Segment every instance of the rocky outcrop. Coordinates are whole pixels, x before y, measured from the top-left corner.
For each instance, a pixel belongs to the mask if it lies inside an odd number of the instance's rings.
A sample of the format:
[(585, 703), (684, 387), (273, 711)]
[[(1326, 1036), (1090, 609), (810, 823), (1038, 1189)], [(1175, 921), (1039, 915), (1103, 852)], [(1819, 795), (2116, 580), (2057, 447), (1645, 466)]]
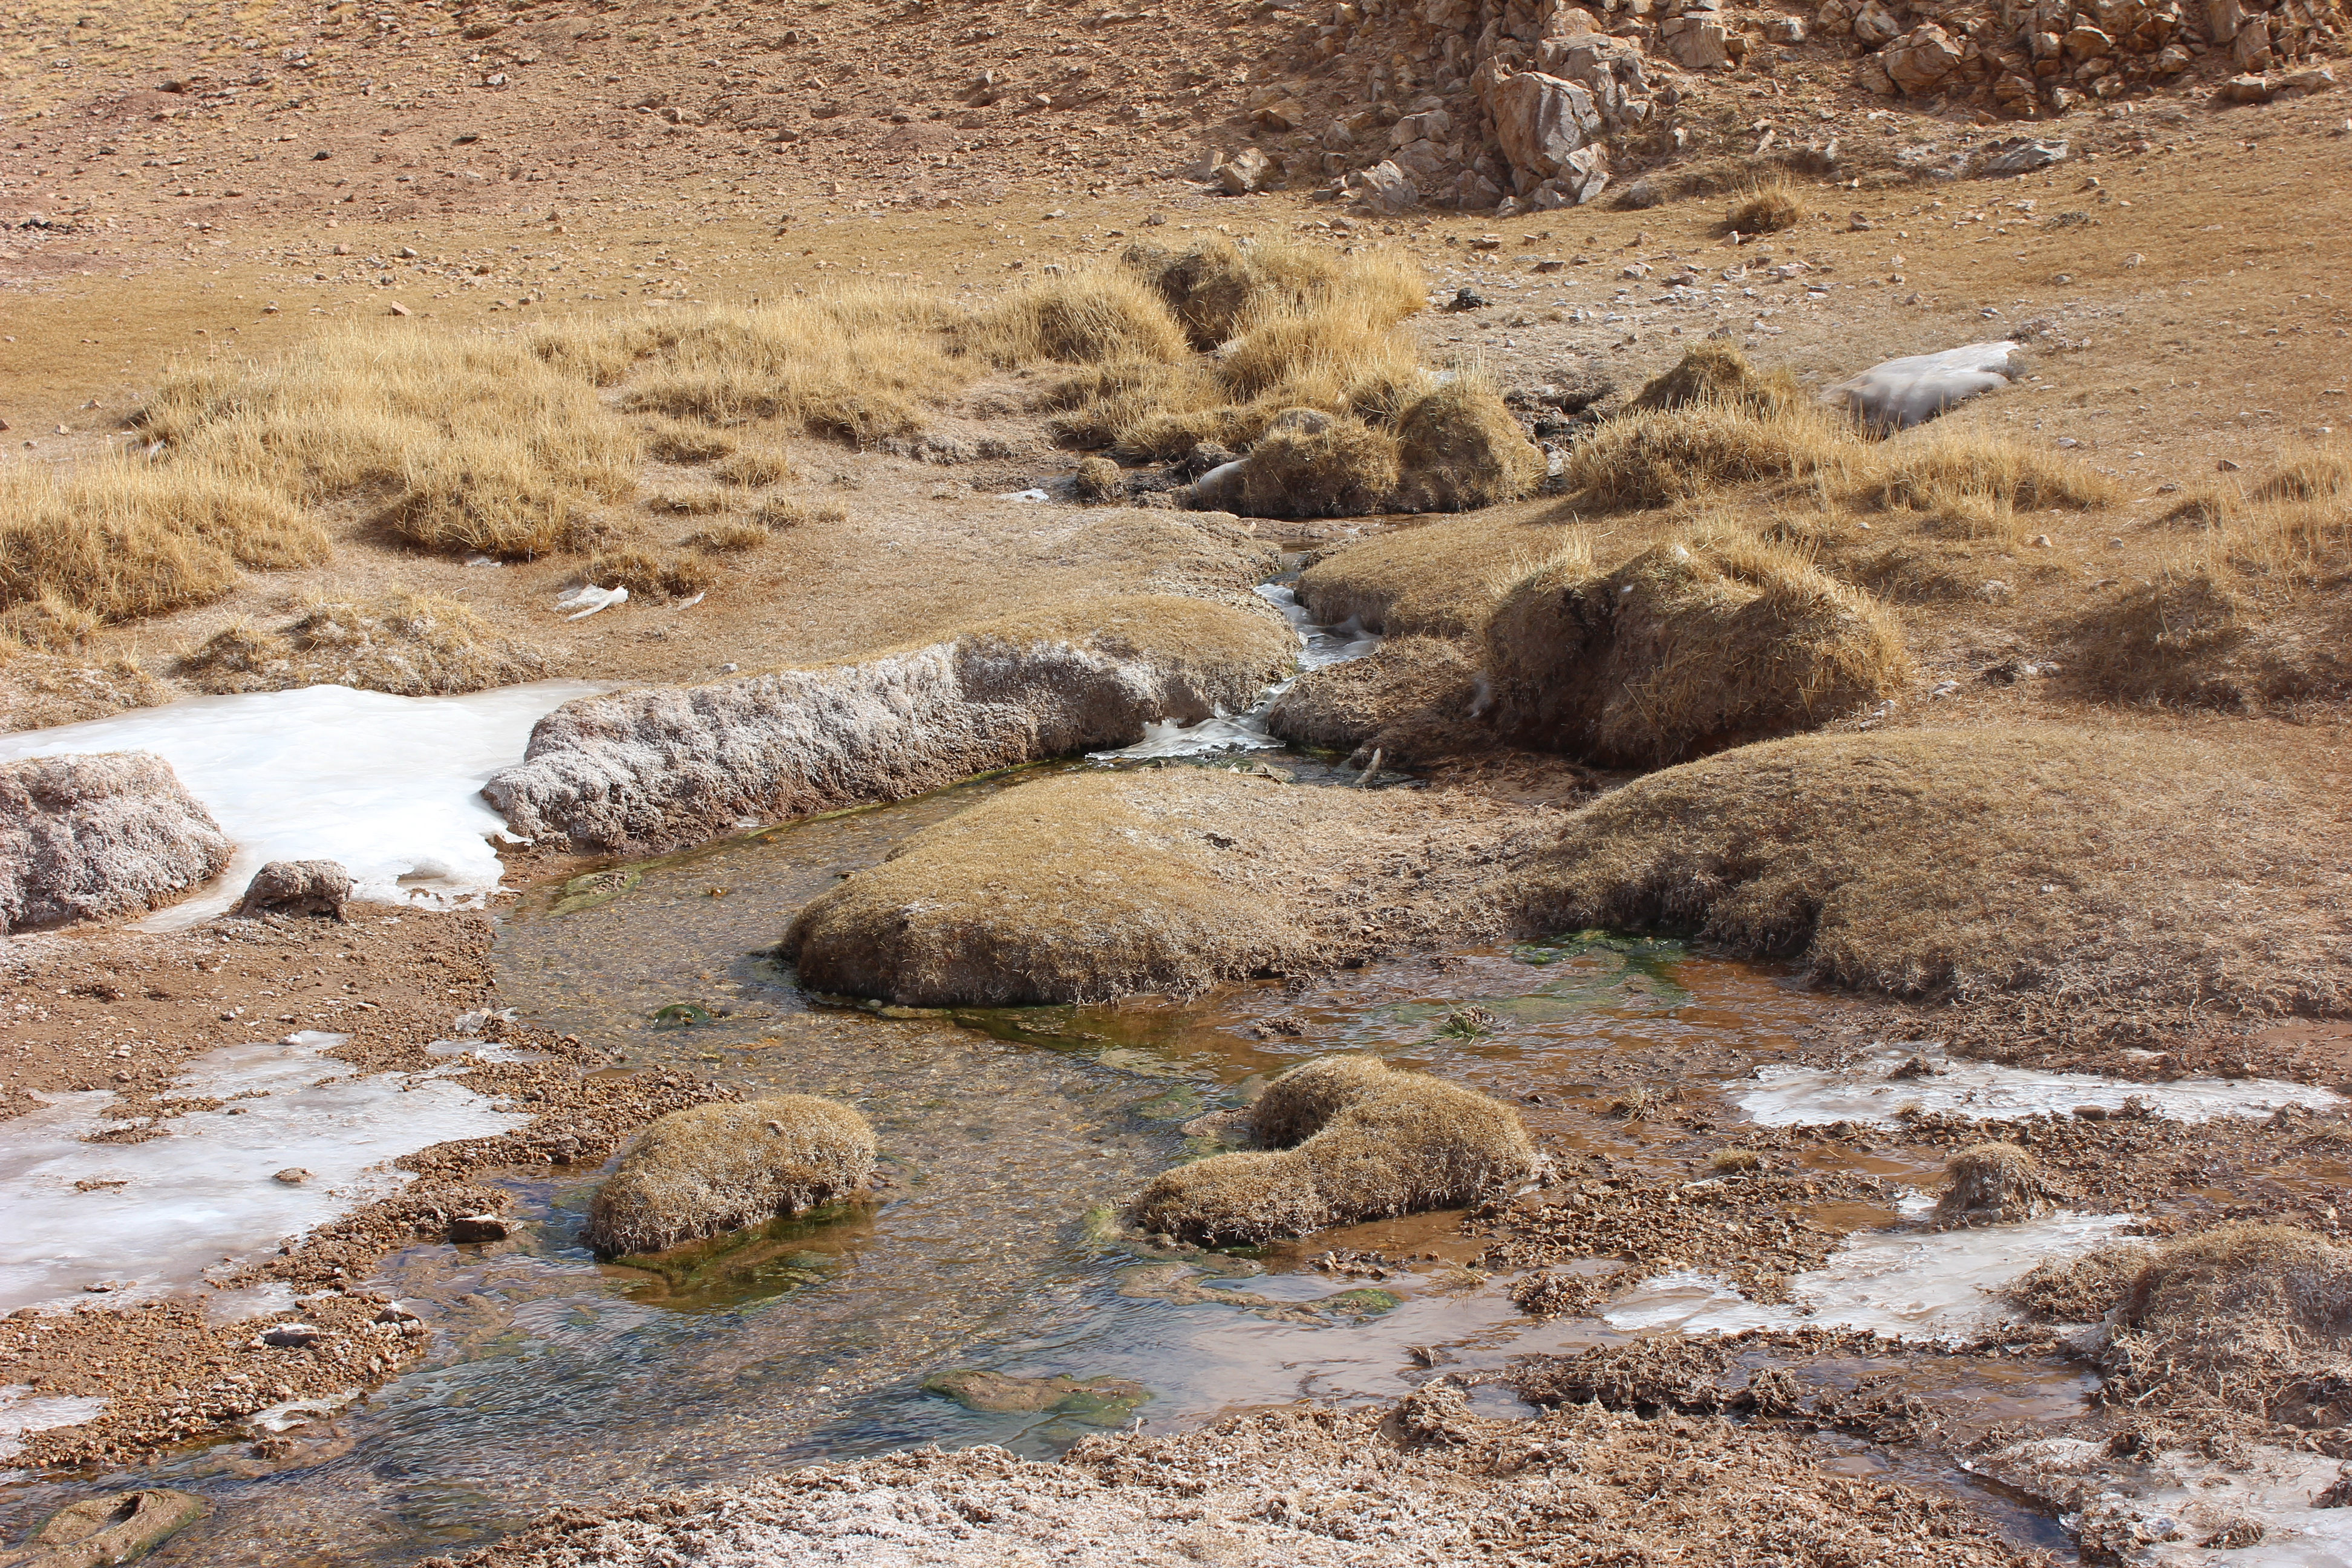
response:
[(1250, 606), (1169, 595), (1133, 595), (1072, 602), (1055, 610), (977, 626), (932, 643), (848, 664), (793, 669), (698, 687), (661, 687), (574, 700), (540, 721), (523, 762), (493, 776), (482, 792), (519, 834), (565, 834), (577, 845), (604, 849), (668, 847), (710, 837), (740, 825), (920, 794), (991, 769), (1139, 741), (1152, 721), (1192, 721), (1246, 708), (1293, 656), (1296, 636), (1276, 612), (1252, 597)]
[(202, 804), (186, 790), (167, 762), (148, 752), (128, 752), (27, 759), (0, 766), (0, 931), (18, 931), (138, 913), (175, 900), (225, 869), (234, 846)]

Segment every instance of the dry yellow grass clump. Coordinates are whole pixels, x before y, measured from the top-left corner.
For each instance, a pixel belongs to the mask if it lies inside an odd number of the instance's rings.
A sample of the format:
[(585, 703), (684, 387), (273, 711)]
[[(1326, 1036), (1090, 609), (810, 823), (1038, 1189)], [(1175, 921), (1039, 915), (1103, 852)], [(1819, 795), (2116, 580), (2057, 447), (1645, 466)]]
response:
[(953, 353), (947, 333), (956, 320), (948, 308), (923, 292), (862, 288), (741, 309), (654, 313), (612, 321), (566, 322), (541, 327), (529, 341), (528, 351), (577, 385), (622, 386), (626, 406), (722, 426), (768, 419), (858, 445), (919, 428), (924, 405), (946, 397), (970, 379), (971, 365)]
[(446, 334), (386, 335), (377, 331), (341, 328), (276, 360), (210, 369), (165, 383), (135, 416), (138, 428), (168, 449), (169, 468), (210, 470), (307, 504), (346, 500), (378, 508), (392, 535), (418, 547), (520, 558), (581, 548), (602, 530), (593, 508), (634, 489), (644, 451), (637, 433), (601, 407), (592, 388), (510, 342)]
[(48, 605), (47, 620), (62, 622), (79, 613), (102, 623), (157, 614), (217, 600), (238, 582), (238, 565), (274, 569), (314, 563), (331, 552), (324, 531), (271, 489), (210, 469), (114, 458), (58, 475), (16, 466), (0, 468), (0, 605)]
[(2054, 1195), (2041, 1175), (2039, 1166), (2031, 1153), (2012, 1142), (1994, 1142), (1971, 1146), (1955, 1152), (1946, 1163), (1947, 1188), (1935, 1207), (1934, 1217), (1937, 1228), (1957, 1228), (2024, 1221), (2048, 1212), (2054, 1205)]
[(2179, 737), (2043, 726), (1806, 736), (1748, 746), (1649, 774), (1578, 811), (1547, 852), (1516, 879), (1524, 924), (1538, 931), (1601, 927), (1685, 930), (1743, 952), (1797, 957), (1817, 981), (1899, 995), (1976, 999), (2021, 991), (2147, 1010), (2326, 1011), (2352, 1005), (2351, 955), (2336, 913), (2347, 855), (2333, 819), (2290, 777), (2241, 744), (2229, 750)]
[(1132, 271), (1105, 265), (1063, 278), (1050, 278), (1023, 287), (982, 312), (970, 325), (966, 337), (974, 349), (1001, 363), (1020, 364), (1048, 361), (1085, 364), (1173, 363), (1188, 357), (1192, 347), (1162, 297)]
[(1338, 1056), (1309, 1061), (1276, 1079), (1251, 1111), (1252, 1127), (1261, 1142), (1284, 1151), (1218, 1155), (1167, 1172), (1150, 1184), (1131, 1205), (1128, 1217), (1139, 1229), (1202, 1245), (1255, 1244), (1370, 1219), (1460, 1206), (1509, 1194), (1542, 1169), (1542, 1160), (1514, 1111), (1477, 1092), (1421, 1073), (1402, 1071), (1370, 1056)]
[(1801, 191), (1787, 180), (1779, 180), (1755, 186), (1740, 197), (1727, 214), (1726, 227), (1743, 235), (1776, 233), (1794, 226), (1803, 218)]
[(2162, 556), (2151, 576), (2125, 584), (2078, 619), (2072, 631), (2077, 675), (2098, 694), (2134, 701), (2246, 710), (2285, 709), (2352, 696), (2352, 458), (2342, 447), (2320, 447), (2287, 453), (2276, 470), (2246, 489), (2213, 483), (2187, 497), (2164, 521), (2196, 530)]
[(1524, 579), (1509, 592), (1486, 626), (1484, 668), (1491, 683), (1491, 712), (1498, 731), (1530, 748), (1560, 752), (1609, 767), (1654, 767), (1696, 752), (1818, 725), (1900, 690), (1909, 668), (1899, 626), (1888, 611), (1862, 592), (1836, 583), (1794, 556), (1752, 540), (1727, 536), (1654, 546), (1609, 571), (1596, 570), (1579, 546)]
[(877, 1142), (866, 1121), (850, 1107), (811, 1096), (788, 1095), (739, 1104), (711, 1103), (668, 1112), (646, 1127), (593, 1199), (584, 1239), (607, 1257), (651, 1253), (853, 1196), (865, 1187), (871, 1174)]
[(1491, 742), (1491, 732), (1471, 721), (1477, 697), (1477, 671), (1460, 641), (1420, 637), (1390, 638), (1370, 655), (1306, 672), (1271, 707), (1265, 718), (1271, 732), (1297, 745), (1357, 754), (1377, 748), (1390, 764), (1420, 762)]
[(2114, 1328), (2097, 1358), (2107, 1379), (2100, 1396), (2112, 1404), (2160, 1410), (2178, 1420), (2240, 1416), (2307, 1429), (2339, 1429), (2352, 1420), (2352, 1389), (2343, 1373), (2352, 1350), (2352, 1249), (2313, 1232), (2283, 1225), (2235, 1224), (2146, 1247), (2120, 1245), (2037, 1267), (2011, 1289), (2011, 1299), (2042, 1315), (2070, 1321), (2095, 1321), (2113, 1313)]
[(444, 695), (475, 691), (540, 678), (548, 673), (547, 659), (536, 648), (499, 637), (464, 603), (438, 595), (400, 591), (368, 601), (317, 601), (280, 628), (271, 629), (240, 619), (179, 658), (176, 673), (202, 690), (219, 693), (287, 689), (312, 684), (334, 684), (404, 695)]
[(706, 591), (718, 581), (719, 572), (708, 559), (693, 551), (658, 555), (642, 549), (625, 548), (597, 553), (582, 567), (582, 576), (587, 583), (602, 587), (625, 586), (633, 596), (650, 598), (687, 598)]
[(1397, 484), (1400, 460), (1395, 437), (1350, 416), (1300, 407), (1284, 412), (1268, 426), (1240, 470), (1239, 508), (1251, 516), (1358, 516), (1376, 509)]
[(803, 983), (814, 988), (922, 1005), (1013, 1005), (1097, 999), (1143, 991), (1186, 993), (1251, 974), (1317, 971), (1368, 952), (1460, 939), (1465, 931), (1496, 929), (1501, 914), (1491, 861), (1527, 825), (1513, 812), (1475, 801), (1293, 787), (1237, 773), (1177, 768), (1151, 773), (1063, 775), (1012, 789), (914, 837), (888, 861), (851, 877), (805, 907), (783, 939)]
[(1430, 522), (1387, 531), (1327, 553), (1302, 572), (1297, 592), (1318, 623), (1334, 625), (1351, 620), (1388, 636), (1465, 637), (1480, 632), (1494, 607), (1513, 585), (1558, 554), (1579, 531), (1570, 523), (1482, 517)]

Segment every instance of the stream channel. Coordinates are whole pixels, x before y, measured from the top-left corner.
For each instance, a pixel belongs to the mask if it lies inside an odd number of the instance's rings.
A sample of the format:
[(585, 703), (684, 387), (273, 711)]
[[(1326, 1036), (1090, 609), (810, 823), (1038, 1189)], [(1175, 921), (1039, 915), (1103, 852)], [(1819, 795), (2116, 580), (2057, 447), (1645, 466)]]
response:
[[(974, 801), (1066, 766), (1274, 766), (1307, 785), (1346, 778), (1329, 761), (1276, 750), (1244, 718), (1212, 738), (1239, 750), (1179, 759), (1180, 741), (1160, 734), (1121, 757), (1026, 769), (919, 799), (793, 824), (623, 868), (596, 893), (541, 889), (510, 910), (496, 948), (503, 997), (525, 1017), (618, 1053), (617, 1072), (672, 1063), (761, 1094), (805, 1091), (854, 1102), (878, 1130), (888, 1183), (877, 1205), (768, 1227), (751, 1241), (691, 1258), (666, 1275), (599, 1262), (577, 1239), (600, 1167), (545, 1169), (507, 1177), (522, 1226), (499, 1244), (419, 1247), (388, 1258), (376, 1280), (423, 1316), (435, 1336), (427, 1357), (271, 1462), (224, 1443), (117, 1477), (16, 1480), (0, 1497), (0, 1524), (16, 1528), (97, 1484), (182, 1486), (206, 1497), (211, 1516), (159, 1550), (154, 1563), (394, 1565), (486, 1542), (556, 1504), (588, 1505), (920, 1445), (993, 1443), (1047, 1458), (1087, 1434), (1136, 1423), (1162, 1430), (1268, 1402), (1393, 1397), (1429, 1376), (1430, 1347), (1450, 1373), (1503, 1367), (1515, 1355), (1628, 1339), (1599, 1318), (1529, 1321), (1509, 1303), (1507, 1279), (1466, 1273), (1482, 1245), (1447, 1215), (1354, 1227), (1249, 1259), (1158, 1259), (1119, 1242), (1108, 1218), (1143, 1181), (1188, 1154), (1181, 1124), (1296, 1061), (1338, 1049), (1371, 1050), (1514, 1101), (1531, 1125), (1634, 1176), (1682, 1168), (1660, 1152), (1679, 1131), (1600, 1121), (1569, 1107), (1633, 1085), (1680, 1092), (1727, 1124), (1745, 1119), (1725, 1087), (1793, 1053), (1797, 1032), (1834, 1006), (1782, 973), (1657, 942), (1586, 936), (1371, 966), (1293, 991), (1278, 981), (1233, 987), (1185, 1004), (1143, 997), (1112, 1005), (930, 1013), (824, 1005), (766, 954), (797, 909), (836, 880)], [(2063, 1415), (2077, 1408), (2088, 1380), (2074, 1366), (1919, 1357), (1851, 1363), (1853, 1377), (1891, 1368), (1963, 1426)], [(1142, 1404), (991, 1415), (921, 1389), (926, 1376), (971, 1366), (1024, 1376), (1117, 1374), (1150, 1388)], [(1891, 1473), (1969, 1496), (2020, 1542), (2071, 1552), (2055, 1523), (1942, 1466), (1835, 1438), (1855, 1474)], [(1421, 1258), (1378, 1286), (1315, 1270), (1308, 1258), (1335, 1244)], [(1441, 1033), (1448, 1015), (1475, 1004), (1499, 1019), (1491, 1035)], [(1495, 1414), (1528, 1413), (1506, 1390), (1480, 1387), (1473, 1404)], [(1931, 1189), (1935, 1173), (1879, 1162), (1874, 1173)], [(711, 1016), (685, 1027), (655, 1017), (682, 1002)], [(1265, 1299), (1325, 1308), (1268, 1317)]]

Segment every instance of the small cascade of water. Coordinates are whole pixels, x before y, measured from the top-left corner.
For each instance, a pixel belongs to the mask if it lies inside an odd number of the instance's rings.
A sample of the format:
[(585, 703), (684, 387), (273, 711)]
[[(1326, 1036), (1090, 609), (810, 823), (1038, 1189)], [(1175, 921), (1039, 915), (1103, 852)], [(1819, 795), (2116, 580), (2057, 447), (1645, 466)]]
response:
[(1381, 637), (1365, 631), (1354, 618), (1335, 626), (1316, 624), (1287, 582), (1277, 580), (1260, 584), (1254, 590), (1278, 608), (1299, 635), (1301, 645), (1294, 672), (1265, 688), (1247, 711), (1232, 715), (1222, 714), (1188, 726), (1171, 721), (1149, 725), (1142, 740), (1124, 748), (1088, 754), (1098, 763), (1202, 756), (1223, 752), (1276, 750), (1286, 744), (1268, 731), (1265, 718), (1277, 699), (1307, 671), (1368, 656), (1381, 645)]

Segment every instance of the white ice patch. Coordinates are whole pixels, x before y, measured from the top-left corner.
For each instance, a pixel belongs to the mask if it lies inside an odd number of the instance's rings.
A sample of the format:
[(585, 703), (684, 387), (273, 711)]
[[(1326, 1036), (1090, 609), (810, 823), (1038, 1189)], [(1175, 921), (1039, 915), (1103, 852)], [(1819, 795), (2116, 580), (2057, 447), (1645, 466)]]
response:
[(28, 1384), (0, 1385), (0, 1459), (11, 1458), (22, 1450), (26, 1435), (61, 1426), (74, 1426), (95, 1418), (105, 1410), (109, 1401), (99, 1397), (39, 1395)]
[(560, 612), (572, 612), (566, 615), (567, 621), (576, 621), (596, 614), (605, 608), (627, 602), (630, 591), (623, 584), (605, 589), (591, 584), (579, 586), (560, 596), (553, 606)]
[[(2352, 1568), (2352, 1508), (2315, 1508), (2312, 1500), (2338, 1480), (2339, 1461), (2322, 1456), (2256, 1445), (2244, 1463), (2220, 1463), (2187, 1449), (2168, 1449), (2146, 1462), (2114, 1457), (2103, 1442), (2046, 1437), (1996, 1452), (1968, 1467), (2049, 1497), (2067, 1508), (2069, 1527), (2093, 1527), (2111, 1538), (2123, 1534), (2128, 1521), (2149, 1544), (2131, 1561), (2148, 1565), (2242, 1563), (2262, 1568)], [(2201, 1543), (2249, 1521), (2262, 1526), (2259, 1542), (2218, 1555)]]
[(2013, 1314), (1991, 1294), (2046, 1258), (2081, 1253), (2112, 1239), (2130, 1216), (2059, 1214), (2031, 1222), (1939, 1233), (1906, 1227), (1855, 1234), (1820, 1268), (1791, 1277), (1792, 1303), (1753, 1303), (1714, 1277), (1682, 1270), (1654, 1277), (1608, 1306), (1603, 1321), (1619, 1331), (1676, 1330), (1690, 1332), (1844, 1328), (1912, 1341), (1963, 1341)]
[(1903, 430), (1932, 419), (1949, 408), (1984, 393), (2010, 385), (2018, 373), (2013, 359), (2021, 350), (2013, 341), (1972, 343), (1934, 353), (1900, 358), (1884, 363), (1827, 390), (1824, 398), (1850, 408), (1864, 424), (1882, 428)]
[[(0, 1150), (0, 1310), (85, 1299), (86, 1284), (110, 1282), (110, 1301), (196, 1288), (208, 1269), (287, 1240), (393, 1192), (414, 1178), (384, 1163), (438, 1142), (498, 1135), (528, 1121), (453, 1082), (429, 1075), (354, 1075), (347, 1065), (320, 1054), (347, 1037), (307, 1032), (282, 1040), (227, 1046), (199, 1058), (162, 1098), (205, 1097), (227, 1100), (218, 1110), (191, 1112), (163, 1123), (166, 1135), (134, 1143), (86, 1143), (86, 1135), (119, 1125), (100, 1117), (112, 1096), (103, 1091), (67, 1094), (11, 1122)], [(273, 1179), (290, 1166), (311, 1173), (299, 1185)]]
[(1292, 587), (1277, 583), (1258, 584), (1255, 591), (1280, 610), (1301, 638), (1295, 672), (1265, 689), (1247, 712), (1236, 715), (1222, 714), (1188, 726), (1171, 721), (1148, 724), (1144, 739), (1128, 747), (1089, 754), (1092, 761), (1111, 761), (1204, 755), (1220, 752), (1277, 749), (1285, 743), (1268, 731), (1264, 717), (1274, 703), (1306, 671), (1364, 657), (1381, 646), (1380, 637), (1364, 631), (1354, 618), (1335, 627), (1312, 623)]
[(1758, 1069), (1751, 1083), (1727, 1086), (1727, 1097), (1757, 1122), (1769, 1126), (1825, 1124), (1839, 1121), (1892, 1123), (1897, 1108), (1915, 1104), (1922, 1113), (1951, 1113), (1977, 1120), (2071, 1115), (2076, 1107), (2096, 1107), (2114, 1113), (2136, 1098), (2159, 1116), (2194, 1122), (2223, 1116), (2259, 1117), (2289, 1104), (2320, 1111), (2340, 1109), (2347, 1100), (2327, 1089), (2278, 1080), (2198, 1079), (2143, 1084), (2090, 1075), (2042, 1071), (1966, 1059), (1930, 1060), (1942, 1070), (1932, 1076), (1893, 1080), (1886, 1075), (1915, 1053), (1901, 1047), (1837, 1069), (1770, 1065)]
[(1040, 503), (1049, 501), (1051, 497), (1048, 491), (1041, 488), (1033, 488), (1002, 494), (997, 499), (1018, 503)]
[(145, 929), (177, 929), (226, 909), (268, 860), (325, 858), (344, 865), (361, 899), (445, 906), (471, 901), (499, 886), (500, 864), (488, 839), (506, 826), (478, 793), (491, 774), (521, 760), (536, 721), (555, 707), (604, 688), (577, 681), (543, 681), (458, 697), (408, 698), (336, 686), (194, 699), (83, 723), (0, 735), (0, 761), (65, 753), (144, 751), (163, 756), (237, 845), (227, 872), (193, 897), (141, 922)]

